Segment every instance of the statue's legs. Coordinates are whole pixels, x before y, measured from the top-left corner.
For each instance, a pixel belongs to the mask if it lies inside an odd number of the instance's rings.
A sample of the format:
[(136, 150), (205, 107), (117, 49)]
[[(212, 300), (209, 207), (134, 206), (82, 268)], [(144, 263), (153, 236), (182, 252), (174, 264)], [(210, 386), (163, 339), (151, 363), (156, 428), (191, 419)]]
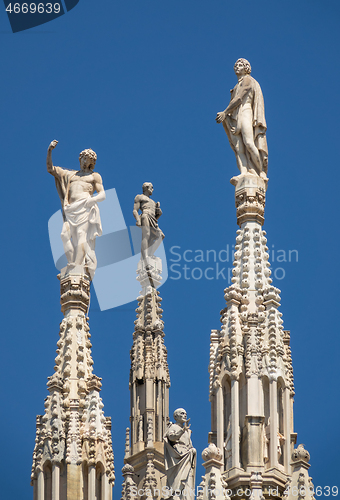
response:
[(236, 157), (236, 162), (241, 174), (246, 174), (248, 171), (248, 163), (244, 146), (241, 135), (240, 134), (236, 135), (231, 135), (232, 139), (233, 137), (235, 155)]
[[(254, 134), (252, 122), (253, 118), (251, 109), (245, 108), (242, 110), (241, 125), (241, 133), (243, 142), (246, 149), (252, 162), (257, 170), (258, 176), (262, 171), (262, 164), (259, 152), (254, 142)], [(251, 170), (251, 168), (248, 169)]]
[(61, 237), (63, 245), (65, 255), (66, 255), (68, 264), (73, 262), (74, 253), (74, 249), (71, 238), (71, 232), (69, 224), (67, 221), (65, 221), (62, 228)]
[(248, 163), (244, 146), (241, 135), (235, 135), (231, 132), (236, 129), (236, 121), (234, 120), (228, 115), (226, 119), (223, 122), (223, 126), (226, 133), (228, 137), (230, 145), (233, 150), (235, 154), (237, 166), (241, 174), (246, 174), (248, 169), (247, 168)]
[(150, 226), (142, 225), (142, 234), (141, 251), (142, 259), (145, 261), (148, 255), (149, 242), (150, 238)]
[(155, 252), (160, 245), (163, 239), (164, 239), (164, 235), (162, 231), (158, 228), (151, 228), (150, 235), (149, 245), (148, 250), (148, 254), (149, 256), (153, 256)]
[(85, 261), (85, 257), (89, 252), (89, 247), (87, 239), (87, 236), (89, 224), (88, 220), (75, 228), (71, 229), (71, 233), (74, 250), (74, 254), (73, 263), (76, 265), (84, 265)]

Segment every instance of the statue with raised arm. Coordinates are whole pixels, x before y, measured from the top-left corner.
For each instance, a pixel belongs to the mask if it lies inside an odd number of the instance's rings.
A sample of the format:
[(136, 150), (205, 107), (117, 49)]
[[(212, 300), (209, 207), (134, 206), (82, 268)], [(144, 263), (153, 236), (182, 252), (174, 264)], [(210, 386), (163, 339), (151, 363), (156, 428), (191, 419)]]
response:
[[(164, 235), (158, 225), (158, 218), (162, 215), (162, 211), (160, 208), (160, 203), (153, 200), (151, 198), (153, 191), (153, 186), (151, 182), (145, 182), (142, 187), (143, 193), (135, 197), (134, 204), (133, 214), (136, 220), (136, 225), (142, 228), (142, 236), (141, 251), (142, 259), (146, 262), (148, 257), (152, 257), (164, 238)], [(142, 214), (138, 214), (140, 210)]]
[(165, 467), (167, 479), (167, 486), (170, 490), (170, 496), (175, 498), (186, 499), (194, 498), (196, 458), (196, 450), (193, 446), (191, 440), (190, 419), (187, 419), (187, 412), (182, 408), (178, 408), (173, 415), (176, 423), (170, 423), (164, 437), (164, 453)]
[(240, 171), (241, 175), (249, 173), (259, 176), (267, 181), (268, 153), (266, 134), (266, 123), (264, 109), (264, 103), (262, 91), (260, 85), (254, 78), (250, 76), (251, 70), (250, 63), (245, 59), (241, 58), (236, 61), (234, 68), (238, 81), (235, 87), (231, 91), (231, 99), (229, 104), (224, 111), (217, 113), (216, 120), (217, 123), (222, 123), (229, 140), (230, 145), (235, 154), (237, 165)]
[(79, 157), (80, 165), (80, 171), (69, 170), (53, 165), (52, 158), (52, 152), (58, 143), (55, 139), (48, 147), (47, 158), (47, 171), (55, 177), (56, 187), (61, 200), (63, 217), (64, 221), (61, 236), (68, 263), (68, 271), (75, 266), (82, 266), (93, 278), (97, 263), (95, 252), (95, 239), (102, 234), (101, 220), (97, 203), (105, 199), (105, 193), (101, 177), (98, 173), (93, 172), (97, 157), (96, 153), (91, 149), (87, 149), (81, 152)]

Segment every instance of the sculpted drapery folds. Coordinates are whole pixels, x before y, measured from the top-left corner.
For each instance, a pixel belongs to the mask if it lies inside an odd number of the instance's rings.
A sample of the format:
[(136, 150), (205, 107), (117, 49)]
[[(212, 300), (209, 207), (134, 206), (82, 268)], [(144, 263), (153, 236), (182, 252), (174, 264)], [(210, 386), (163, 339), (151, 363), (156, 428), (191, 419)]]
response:
[(217, 123), (222, 123), (236, 157), (236, 162), (241, 174), (245, 174), (249, 173), (260, 176), (264, 179), (267, 180), (268, 156), (268, 152), (266, 136), (266, 123), (264, 111), (264, 103), (262, 91), (260, 86), (254, 78), (250, 76), (251, 70), (250, 62), (242, 58), (237, 60), (234, 66), (234, 70), (238, 79), (238, 83), (231, 91), (231, 99), (229, 104), (226, 109), (222, 112), (217, 113), (216, 120)]
[(99, 211), (97, 203), (105, 199), (105, 193), (101, 177), (98, 173), (93, 172), (97, 157), (96, 153), (90, 149), (82, 151), (79, 156), (80, 166), (80, 171), (69, 170), (54, 166), (52, 160), (52, 151), (59, 141), (53, 140), (50, 145), (47, 154), (47, 171), (54, 176), (58, 193), (61, 200), (64, 223), (61, 235), (69, 269), (75, 266), (83, 266), (93, 278), (97, 263), (95, 252), (95, 239), (102, 234), (102, 229)]
[(175, 497), (190, 499), (193, 495), (195, 484), (196, 451), (191, 442), (191, 433), (189, 421), (185, 409), (179, 408), (174, 413), (175, 423), (170, 423), (164, 437), (164, 456), (167, 479), (167, 487), (172, 490), (172, 496)]

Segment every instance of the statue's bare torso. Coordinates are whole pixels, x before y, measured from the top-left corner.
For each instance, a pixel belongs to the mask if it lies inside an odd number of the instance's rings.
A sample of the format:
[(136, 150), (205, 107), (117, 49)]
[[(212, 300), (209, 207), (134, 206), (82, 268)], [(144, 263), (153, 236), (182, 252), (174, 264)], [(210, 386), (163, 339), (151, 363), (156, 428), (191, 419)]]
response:
[(99, 184), (102, 184), (101, 176), (96, 172), (92, 173), (85, 173), (81, 171), (71, 171), (64, 169), (60, 167), (54, 167), (54, 172), (55, 177), (59, 177), (60, 179), (64, 176), (68, 176), (68, 188), (67, 199), (64, 200), (64, 205), (71, 204), (76, 201), (87, 198), (93, 195), (96, 190), (96, 186)]
[(137, 195), (135, 199), (135, 203), (139, 203), (140, 209), (142, 213), (142, 215), (150, 215), (154, 217), (156, 216), (156, 202), (149, 197), (143, 194), (139, 195)]
[(96, 175), (100, 177), (98, 173), (86, 174), (81, 173), (83, 172), (79, 172), (70, 178), (69, 194), (68, 199), (68, 203), (72, 203), (79, 200), (92, 196), (96, 188), (95, 187), (99, 179), (96, 179)]

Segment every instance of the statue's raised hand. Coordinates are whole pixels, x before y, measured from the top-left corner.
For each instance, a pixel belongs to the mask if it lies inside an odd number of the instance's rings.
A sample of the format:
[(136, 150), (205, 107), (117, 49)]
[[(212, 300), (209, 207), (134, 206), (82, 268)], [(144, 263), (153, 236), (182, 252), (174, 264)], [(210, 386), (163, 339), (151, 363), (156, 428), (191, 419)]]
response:
[(188, 419), (184, 422), (183, 429), (190, 429), (190, 425), (192, 424), (189, 424), (190, 420), (190, 418)]
[(53, 140), (50, 144), (48, 149), (51, 150), (53, 150), (56, 146), (58, 143), (58, 141), (57, 140)]

